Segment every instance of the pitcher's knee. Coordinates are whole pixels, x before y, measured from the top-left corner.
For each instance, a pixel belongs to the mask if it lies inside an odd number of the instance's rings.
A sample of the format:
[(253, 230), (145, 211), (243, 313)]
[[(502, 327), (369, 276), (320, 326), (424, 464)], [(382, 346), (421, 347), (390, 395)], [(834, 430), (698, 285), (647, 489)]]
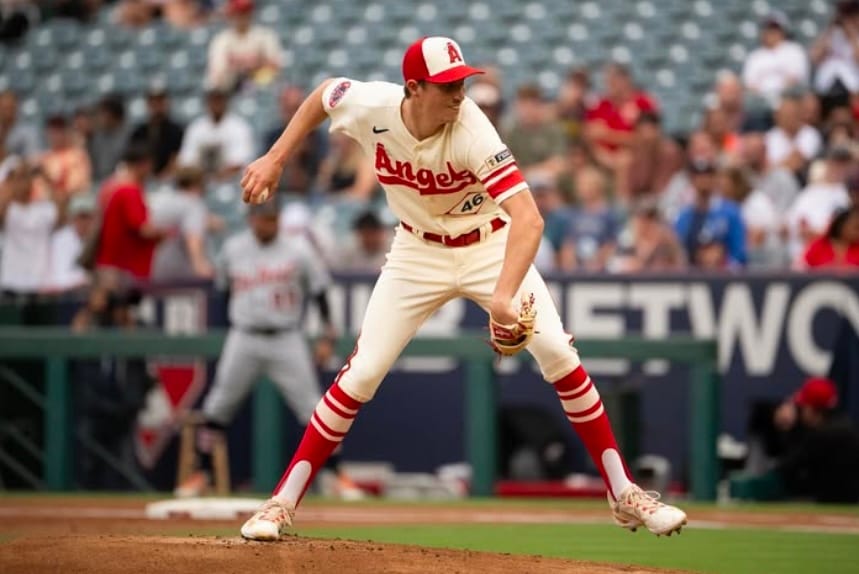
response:
[(559, 380), (580, 366), (581, 362), (577, 349), (571, 344), (554, 344), (550, 346), (541, 348), (538, 352), (532, 351), (540, 367), (541, 373), (544, 379), (549, 382), (553, 383)]
[(351, 367), (344, 367), (337, 380), (337, 384), (343, 391), (356, 400), (363, 403), (367, 402), (372, 399), (386, 373), (376, 368), (363, 368), (353, 364)]

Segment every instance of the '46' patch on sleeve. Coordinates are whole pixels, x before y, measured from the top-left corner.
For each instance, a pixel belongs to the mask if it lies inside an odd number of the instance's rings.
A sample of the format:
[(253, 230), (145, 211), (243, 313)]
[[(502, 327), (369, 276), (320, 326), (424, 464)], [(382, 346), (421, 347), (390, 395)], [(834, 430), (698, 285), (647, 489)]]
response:
[(486, 166), (490, 169), (494, 168), (501, 165), (509, 160), (511, 160), (513, 156), (509, 148), (505, 148), (504, 150), (494, 155), (486, 160)]

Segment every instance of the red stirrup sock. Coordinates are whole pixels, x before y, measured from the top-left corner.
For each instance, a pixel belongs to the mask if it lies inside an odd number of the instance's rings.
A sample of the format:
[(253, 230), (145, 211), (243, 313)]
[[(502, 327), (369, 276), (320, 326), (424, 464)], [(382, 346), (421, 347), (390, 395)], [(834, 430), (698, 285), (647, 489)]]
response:
[(273, 496), (282, 502), (295, 506), (299, 504), (314, 477), (341, 442), (349, 430), (358, 411), (363, 404), (349, 396), (335, 382), (319, 402), (314, 412), (291, 462), (274, 491)]
[(597, 390), (584, 368), (580, 366), (553, 384), (568, 419), (585, 445), (593, 462), (599, 470), (612, 498), (616, 499), (632, 481), (628, 468), (620, 453), (608, 418)]

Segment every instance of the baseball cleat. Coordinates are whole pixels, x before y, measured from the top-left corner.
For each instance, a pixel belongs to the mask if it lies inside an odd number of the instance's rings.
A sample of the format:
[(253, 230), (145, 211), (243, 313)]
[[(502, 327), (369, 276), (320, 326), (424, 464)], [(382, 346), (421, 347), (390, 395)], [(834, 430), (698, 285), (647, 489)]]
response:
[(687, 524), (687, 515), (678, 508), (659, 501), (660, 495), (656, 492), (642, 490), (639, 486), (632, 484), (623, 491), (616, 501), (609, 500), (615, 523), (633, 532), (640, 526), (646, 527), (649, 531), (658, 536), (665, 535), (669, 536), (675, 532), (679, 533), (683, 525)]
[(250, 540), (265, 541), (276, 541), (291, 527), (295, 509), (273, 498), (265, 502), (259, 510), (249, 519), (245, 522), (241, 529), (242, 537)]
[(193, 498), (198, 497), (207, 492), (210, 486), (210, 478), (207, 472), (201, 471), (194, 471), (179, 485), (174, 490), (174, 496), (178, 498)]

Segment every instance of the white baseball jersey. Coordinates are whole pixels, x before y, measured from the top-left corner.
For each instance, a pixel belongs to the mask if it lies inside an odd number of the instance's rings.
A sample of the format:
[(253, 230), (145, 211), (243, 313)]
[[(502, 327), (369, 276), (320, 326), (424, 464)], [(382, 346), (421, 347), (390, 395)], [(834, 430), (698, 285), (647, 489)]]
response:
[(401, 118), (401, 105), (404, 95), (402, 85), (385, 82), (362, 82), (340, 77), (331, 82), (322, 93), (323, 105), (331, 120), (331, 131), (343, 132), (356, 140), (374, 161), (376, 175), (386, 193), (389, 206), (400, 219), (417, 230), (452, 236), (457, 236), (475, 229), (497, 217), (507, 218), (498, 204), (527, 187), (512, 155), (488, 119), (473, 101), (466, 97), (462, 104), (458, 119), (433, 136), (419, 141), (407, 130)]
[(225, 243), (217, 263), (219, 284), (228, 283), (230, 288), (229, 318), (233, 326), (241, 328), (265, 328), (288, 329), (298, 327), (303, 313), (308, 295), (316, 295), (325, 290), (330, 282), (330, 276), (307, 241), (300, 237), (285, 237), (279, 234), (270, 244), (262, 245), (249, 229), (228, 239)]

